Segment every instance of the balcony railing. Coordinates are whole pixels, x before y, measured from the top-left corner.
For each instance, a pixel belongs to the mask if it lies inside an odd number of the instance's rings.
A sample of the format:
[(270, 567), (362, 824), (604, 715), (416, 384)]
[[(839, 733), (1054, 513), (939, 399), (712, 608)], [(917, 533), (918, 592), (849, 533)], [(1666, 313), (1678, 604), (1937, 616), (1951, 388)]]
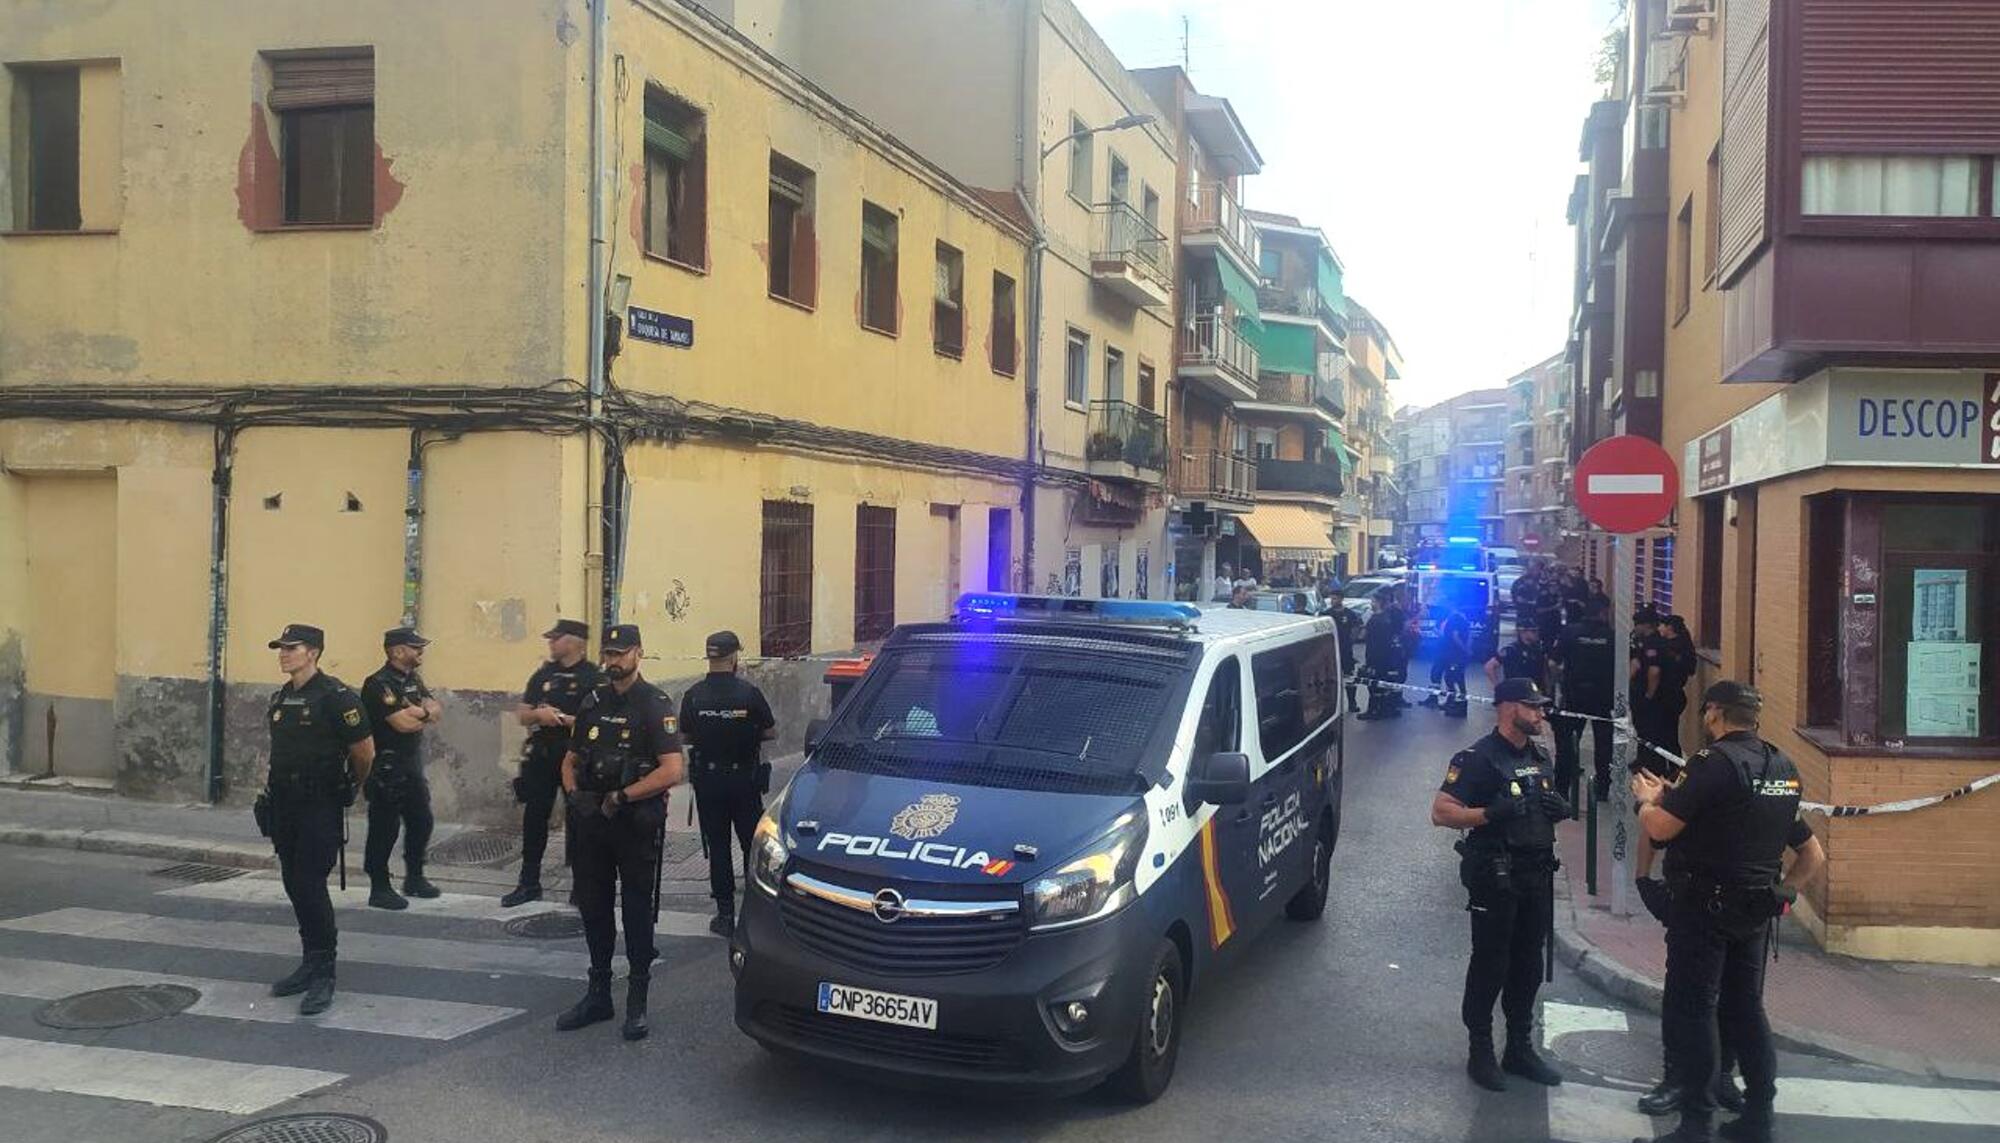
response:
[(1345, 317), (1313, 287), (1292, 288), (1266, 282), (1258, 288), (1259, 309), (1263, 312), (1324, 321), (1339, 337), (1346, 337)]
[(1257, 486), (1257, 463), (1248, 458), (1216, 450), (1195, 450), (1178, 453), (1174, 475), (1175, 489), (1185, 500), (1247, 505), (1253, 501)]
[(1090, 404), (1086, 460), (1093, 463), (1122, 464), (1155, 473), (1165, 468), (1165, 420), (1159, 414), (1124, 401), (1098, 400)]
[(1181, 218), (1183, 235), (1215, 234), (1234, 249), (1250, 267), (1259, 266), (1261, 256), (1261, 239), (1259, 231), (1244, 213), (1225, 183), (1217, 182), (1203, 182), (1193, 187), (1194, 197), (1182, 203)]
[[(1092, 260), (1094, 273), (1102, 276), (1108, 273), (1128, 273), (1148, 287), (1146, 304), (1164, 304), (1172, 295), (1172, 263), (1166, 235), (1128, 202), (1112, 201), (1093, 205), (1090, 210), (1096, 219)], [(1158, 293), (1158, 301), (1150, 300), (1153, 293)]]
[(1304, 493), (1327, 497), (1339, 497), (1344, 489), (1340, 465), (1311, 461), (1283, 460), (1266, 458), (1257, 461), (1257, 479), (1259, 492), (1276, 492)]
[(1221, 315), (1211, 313), (1195, 316), (1183, 331), (1179, 364), (1184, 366), (1217, 368), (1228, 373), (1245, 386), (1255, 387), (1258, 374), (1258, 353), (1250, 341), (1242, 336), (1233, 321)]
[(1344, 412), (1345, 390), (1341, 381), (1324, 375), (1264, 374), (1258, 381), (1258, 401), (1265, 403), (1308, 408), (1315, 405), (1323, 406), (1337, 416)]

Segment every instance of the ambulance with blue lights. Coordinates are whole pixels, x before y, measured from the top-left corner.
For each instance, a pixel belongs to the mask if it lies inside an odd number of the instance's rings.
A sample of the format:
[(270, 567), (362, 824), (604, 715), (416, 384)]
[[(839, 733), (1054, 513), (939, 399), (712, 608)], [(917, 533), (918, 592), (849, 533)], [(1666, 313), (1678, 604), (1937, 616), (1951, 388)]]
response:
[(1324, 912), (1341, 813), (1343, 668), (1331, 619), (1158, 602), (975, 593), (959, 600), (950, 621), (897, 627), (827, 724), (814, 724), (803, 769), (772, 802), (753, 839), (748, 890), (730, 948), (738, 1027), (768, 1048), (842, 1067), (924, 1080), (1061, 1091), (1109, 1083), (1135, 1101), (1156, 1099), (1173, 1077), (1188, 1000), (1259, 931), (1281, 917), (1313, 922)]

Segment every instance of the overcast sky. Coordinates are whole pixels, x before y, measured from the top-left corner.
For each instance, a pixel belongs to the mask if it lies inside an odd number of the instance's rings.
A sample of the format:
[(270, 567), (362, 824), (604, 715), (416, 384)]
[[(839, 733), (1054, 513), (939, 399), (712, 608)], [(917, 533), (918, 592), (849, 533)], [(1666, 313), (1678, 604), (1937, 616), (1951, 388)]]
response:
[(1564, 217), (1584, 117), (1597, 93), (1592, 64), (1612, 16), (1613, 0), (1074, 0), (1128, 68), (1181, 62), (1183, 16), (1188, 17), (1190, 74), (1199, 91), (1229, 98), (1266, 161), (1263, 173), (1248, 180), (1245, 205), (1297, 215), (1324, 230), (1344, 263), (1347, 290), (1387, 324), (1407, 362), (1396, 400), (1421, 405), (1470, 389), (1494, 385), (1562, 348), (1570, 310), (1573, 238)]

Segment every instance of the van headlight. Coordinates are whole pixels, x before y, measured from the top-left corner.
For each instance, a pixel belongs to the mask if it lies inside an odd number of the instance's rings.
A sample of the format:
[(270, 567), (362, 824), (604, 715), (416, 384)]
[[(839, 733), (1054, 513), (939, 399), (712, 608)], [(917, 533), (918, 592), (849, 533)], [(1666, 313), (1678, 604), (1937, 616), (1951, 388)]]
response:
[(1147, 836), (1147, 817), (1141, 812), (1130, 812), (1123, 816), (1094, 846), (1052, 873), (1027, 884), (1025, 896), (1031, 930), (1047, 930), (1089, 922), (1118, 911), (1135, 896), (1133, 876)]
[(750, 866), (751, 878), (760, 889), (773, 896), (777, 895), (784, 869), (789, 855), (776, 819), (768, 812), (760, 819), (752, 840)]

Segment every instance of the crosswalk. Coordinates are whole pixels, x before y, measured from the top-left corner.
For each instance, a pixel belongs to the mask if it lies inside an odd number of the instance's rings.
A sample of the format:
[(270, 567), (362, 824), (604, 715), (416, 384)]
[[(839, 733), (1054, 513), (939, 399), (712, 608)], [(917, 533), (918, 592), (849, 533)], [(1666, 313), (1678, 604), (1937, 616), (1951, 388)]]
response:
[[(375, 913), (363, 924), (343, 922), (338, 944), (343, 984), (331, 1010), (316, 1017), (300, 1017), (296, 1001), (271, 998), (268, 983), (298, 962), (298, 935), (281, 885), (274, 875), (263, 874), (164, 889), (133, 910), (62, 905), (0, 921), (0, 1088), (232, 1116), (254, 1115), (350, 1079), (357, 1072), (421, 1059), (420, 1053), (522, 1019), (530, 1009), (507, 1001), (538, 995), (545, 1011), (586, 975), (580, 939), (534, 940), (507, 936), (496, 922), (566, 909), (551, 901), (503, 911), (493, 897), (449, 893), (396, 914)], [(70, 1031), (41, 1026), (32, 1016), (46, 1002), (104, 989), (170, 984), (199, 993), (190, 1007), (162, 1021), (106, 1030)], [(709, 937), (706, 916), (668, 911), (661, 914), (661, 936)], [(342, 913), (366, 909), (366, 893), (351, 890), (334, 896)]]

